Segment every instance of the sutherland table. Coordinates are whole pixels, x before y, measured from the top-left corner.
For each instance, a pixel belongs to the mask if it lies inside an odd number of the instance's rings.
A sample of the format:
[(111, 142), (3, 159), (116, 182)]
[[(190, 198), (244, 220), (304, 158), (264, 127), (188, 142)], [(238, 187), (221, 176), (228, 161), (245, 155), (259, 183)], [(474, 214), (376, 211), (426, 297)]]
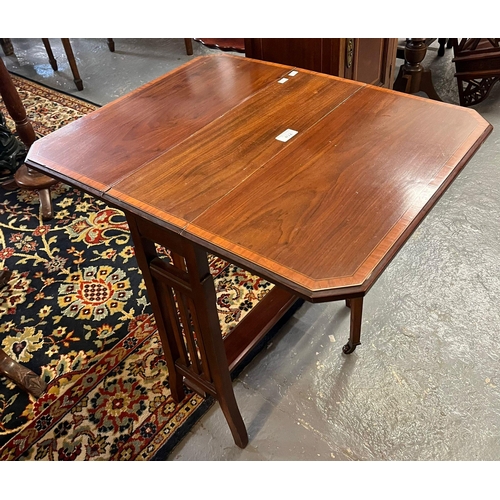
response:
[[(249, 440), (232, 388), (231, 374), (244, 356), (299, 299), (317, 302), (345, 299), (351, 310), (350, 337), (343, 351), (348, 354), (359, 345), (363, 297), (493, 128), (473, 110), (400, 93), (305, 70), (235, 56), (219, 55), (198, 58), (32, 144), (27, 161), (28, 166), (90, 193), (125, 212), (163, 344), (173, 399), (180, 401), (184, 396), (183, 383), (202, 394), (211, 393), (219, 402), (237, 445), (244, 448)], [(213, 281), (209, 271), (207, 251), (267, 279), (276, 285), (224, 340), (221, 335)], [(157, 244), (171, 250), (172, 260), (168, 262), (156, 255)]]

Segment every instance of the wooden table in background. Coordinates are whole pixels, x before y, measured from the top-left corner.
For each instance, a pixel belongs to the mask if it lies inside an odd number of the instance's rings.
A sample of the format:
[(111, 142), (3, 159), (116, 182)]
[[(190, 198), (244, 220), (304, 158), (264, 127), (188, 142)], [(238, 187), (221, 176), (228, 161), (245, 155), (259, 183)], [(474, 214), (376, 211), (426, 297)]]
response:
[[(230, 375), (248, 352), (299, 298), (314, 302), (345, 299), (351, 308), (351, 331), (343, 352), (351, 353), (359, 343), (363, 297), (415, 229), (492, 130), (491, 126), (472, 110), (288, 66), (226, 55), (200, 57), (36, 142), (29, 152), (27, 164), (121, 208), (126, 214), (164, 348), (172, 394), (177, 402), (184, 397), (183, 383), (201, 393), (217, 397), (237, 445), (244, 448), (249, 440), (234, 394)], [(221, 336), (213, 281), (209, 271), (207, 253), (215, 254), (274, 283), (275, 287), (223, 341)], [(155, 243), (172, 251), (171, 264), (157, 255)]]

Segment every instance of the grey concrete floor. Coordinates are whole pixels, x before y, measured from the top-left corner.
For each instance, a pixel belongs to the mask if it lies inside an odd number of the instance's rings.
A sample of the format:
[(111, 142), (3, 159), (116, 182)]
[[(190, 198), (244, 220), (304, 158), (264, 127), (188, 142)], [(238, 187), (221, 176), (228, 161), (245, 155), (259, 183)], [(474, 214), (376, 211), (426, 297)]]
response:
[[(341, 347), (348, 337), (349, 315), (344, 303), (304, 304), (234, 381), (235, 394), (251, 439), (244, 451), (235, 446), (218, 403), (201, 418), (168, 458), (173, 461), (496, 461), (500, 459), (500, 315), (498, 300), (500, 285), (500, 84), (486, 101), (473, 107), (496, 128), (489, 138), (403, 248), (365, 298), (361, 345), (350, 357), (341, 354)], [(18, 56), (4, 59), (9, 70), (102, 105), (188, 60), (182, 39), (116, 39), (116, 53), (109, 53), (105, 39), (74, 39), (73, 45), (86, 90), (76, 91), (59, 42), (54, 40), (53, 47), (62, 71), (52, 72), (40, 41), (12, 39)], [(432, 70), (435, 87), (445, 102), (459, 104), (451, 50), (442, 58), (437, 57), (437, 44), (429, 48), (424, 64)], [(195, 42), (195, 54), (214, 53)]]
[(197, 56), (221, 52), (212, 50), (197, 42), (193, 42), (193, 56), (187, 56), (184, 40), (180, 38), (164, 39), (114, 39), (116, 52), (110, 52), (106, 39), (95, 38), (91, 39), (71, 39), (71, 43), (80, 76), (83, 82), (83, 91), (78, 91), (74, 83), (72, 73), (60, 39), (54, 38), (49, 39), (58, 67), (58, 71), (53, 71), (41, 39), (12, 39), (15, 55), (7, 57), (0, 52), (9, 71), (94, 103), (103, 105), (169, 71)]

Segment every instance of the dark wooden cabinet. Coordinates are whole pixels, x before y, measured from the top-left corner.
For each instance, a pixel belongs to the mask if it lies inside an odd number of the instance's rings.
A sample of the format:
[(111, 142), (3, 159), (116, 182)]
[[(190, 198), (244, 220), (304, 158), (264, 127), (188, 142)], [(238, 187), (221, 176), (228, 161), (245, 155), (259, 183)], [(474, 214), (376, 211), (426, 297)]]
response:
[(245, 53), (247, 57), (290, 65), (384, 87), (391, 88), (393, 83), (397, 48), (397, 39), (385, 38), (339, 38), (335, 39), (311, 38), (246, 38), (245, 43)]

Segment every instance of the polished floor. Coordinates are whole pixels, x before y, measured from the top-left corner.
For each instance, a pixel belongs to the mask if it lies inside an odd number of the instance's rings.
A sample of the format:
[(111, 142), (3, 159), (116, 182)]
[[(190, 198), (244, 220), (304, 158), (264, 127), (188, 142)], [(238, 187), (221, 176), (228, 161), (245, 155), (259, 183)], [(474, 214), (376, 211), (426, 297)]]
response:
[[(304, 304), (234, 381), (235, 392), (251, 441), (245, 450), (235, 447), (218, 403), (213, 405), (175, 449), (168, 460), (301, 461), (500, 461), (500, 312), (498, 294), (500, 285), (500, 85), (496, 86), (486, 101), (472, 107), (496, 127), (489, 138), (403, 248), (365, 298), (361, 345), (350, 357), (342, 354), (341, 347), (348, 337), (349, 313), (344, 303)], [(109, 52), (105, 39), (74, 39), (73, 46), (85, 89), (77, 92), (59, 40), (53, 39), (53, 49), (61, 70), (52, 71), (40, 39), (13, 39), (16, 56), (2, 57), (11, 71), (99, 104), (106, 103), (189, 60), (182, 39), (116, 39), (116, 53)], [(450, 49), (440, 58), (434, 45), (429, 48), (424, 64), (432, 70), (435, 87), (444, 101), (459, 104)], [(195, 56), (215, 52), (195, 42)]]

